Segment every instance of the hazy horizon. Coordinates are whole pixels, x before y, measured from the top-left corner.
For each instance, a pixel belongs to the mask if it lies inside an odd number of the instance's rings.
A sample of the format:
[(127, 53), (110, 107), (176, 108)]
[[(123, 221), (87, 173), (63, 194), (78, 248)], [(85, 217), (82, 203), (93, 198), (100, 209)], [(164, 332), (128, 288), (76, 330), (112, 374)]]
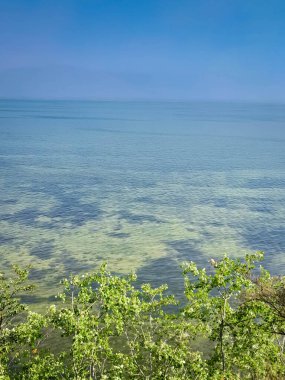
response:
[(174, 99), (166, 98), (153, 98), (155, 99), (147, 98), (94, 98), (58, 97), (37, 97), (39, 98), (31, 97), (0, 97), (0, 101), (12, 101), (43, 102), (84, 102), (104, 102), (133, 103), (168, 103), (189, 104), (193, 103), (202, 104), (210, 104), (214, 103), (221, 104), (228, 104), (259, 105), (276, 105), (285, 106), (285, 100), (281, 100), (277, 101), (273, 100), (255, 100), (233, 99), (188, 99), (178, 98)]
[(285, 44), (285, 2), (277, 0), (271, 2), (254, 0), (250, 2), (244, 0), (230, 1), (221, 0), (215, 1), (207, 0), (200, 2), (182, 0), (178, 2), (157, 0), (140, 2), (107, 0), (66, 0), (58, 1), (30, 0), (0, 1), (0, 98), (17, 99), (139, 100), (204, 101), (285, 102), (285, 52), (283, 48)]

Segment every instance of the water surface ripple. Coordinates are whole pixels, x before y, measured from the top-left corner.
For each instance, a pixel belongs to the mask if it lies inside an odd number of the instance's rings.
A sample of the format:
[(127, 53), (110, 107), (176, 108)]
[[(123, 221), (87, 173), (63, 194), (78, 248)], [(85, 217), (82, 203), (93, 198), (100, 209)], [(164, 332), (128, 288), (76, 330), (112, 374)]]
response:
[(5, 271), (12, 263), (33, 264), (32, 277), (40, 285), (34, 299), (42, 302), (57, 292), (58, 280), (72, 272), (90, 271), (106, 260), (115, 272), (137, 271), (143, 280), (158, 283), (168, 280), (175, 288), (180, 286), (178, 264), (184, 260), (195, 260), (204, 266), (211, 256), (217, 258), (227, 253), (232, 256), (241, 256), (250, 251), (262, 249), (266, 252), (266, 266), (276, 273), (285, 274), (285, 106), (276, 104), (205, 103), (42, 101), (16, 101), (0, 100), (0, 243), (1, 266)]

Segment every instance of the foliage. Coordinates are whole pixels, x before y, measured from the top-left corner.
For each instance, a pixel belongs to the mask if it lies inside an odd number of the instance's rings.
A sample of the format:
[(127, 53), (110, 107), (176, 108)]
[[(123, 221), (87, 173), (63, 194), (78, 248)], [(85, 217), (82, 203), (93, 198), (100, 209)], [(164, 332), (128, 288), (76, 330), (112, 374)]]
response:
[[(211, 259), (212, 271), (208, 275), (205, 269), (198, 269), (195, 263), (188, 263), (183, 266), (183, 272), (185, 279), (185, 293), (188, 300), (188, 304), (183, 312), (186, 318), (197, 321), (197, 327), (213, 344), (213, 348), (207, 360), (210, 378), (236, 378), (251, 379), (282, 378), (285, 372), (283, 364), (284, 356), (278, 345), (278, 336), (272, 328), (274, 320), (272, 311), (262, 300), (258, 300), (253, 296), (257, 291), (256, 283), (252, 279), (252, 271), (254, 267), (254, 261), (261, 260), (264, 256), (260, 252), (253, 255), (247, 255), (244, 262), (226, 257), (218, 263)], [(272, 279), (267, 271), (266, 283), (271, 286)], [(260, 279), (265, 280), (263, 269)], [(245, 298), (247, 302), (241, 300)]]
[(111, 275), (103, 265), (96, 273), (72, 276), (62, 282), (63, 290), (56, 305), (50, 306), (44, 315), (25, 311), (26, 307), (20, 301), (19, 295), (33, 288), (26, 284), (29, 270), (15, 267), (15, 276), (10, 279), (0, 275), (0, 379), (103, 379), (117, 380), (122, 379), (170, 379), (174, 380), (187, 379), (285, 379), (283, 344), (285, 325), (285, 279), (273, 277), (261, 267), (258, 274), (254, 262), (262, 259), (262, 253), (247, 256), (243, 262), (225, 257), (219, 262), (212, 260), (208, 270), (198, 268), (194, 262), (185, 263), (182, 267), (185, 284), (185, 299), (180, 305), (174, 297), (169, 295), (166, 284), (154, 289), (150, 284), (136, 286), (136, 275), (122, 276)]
[(27, 283), (29, 268), (22, 269), (15, 265), (13, 268), (13, 275), (8, 279), (4, 274), (0, 272), (0, 378), (7, 379), (7, 367), (13, 360), (11, 353), (13, 352), (16, 347), (16, 335), (15, 331), (20, 322), (19, 315), (27, 310), (27, 306), (21, 303), (19, 296), (24, 292), (28, 292), (32, 290), (33, 286)]

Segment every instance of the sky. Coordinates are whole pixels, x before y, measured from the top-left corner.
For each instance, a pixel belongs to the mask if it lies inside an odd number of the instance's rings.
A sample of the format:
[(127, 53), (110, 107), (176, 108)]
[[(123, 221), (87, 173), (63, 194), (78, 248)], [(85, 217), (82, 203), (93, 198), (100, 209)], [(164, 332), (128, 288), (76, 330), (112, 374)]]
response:
[(285, 102), (285, 0), (4, 0), (0, 0), (0, 98), (66, 99), (179, 100), (208, 100)]

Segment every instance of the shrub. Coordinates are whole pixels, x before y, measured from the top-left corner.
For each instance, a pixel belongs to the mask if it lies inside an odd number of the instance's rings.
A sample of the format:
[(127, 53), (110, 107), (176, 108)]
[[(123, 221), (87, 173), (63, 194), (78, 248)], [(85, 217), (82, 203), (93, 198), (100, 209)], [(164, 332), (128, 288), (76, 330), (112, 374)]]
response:
[(14, 268), (15, 274), (13, 278), (0, 277), (0, 379), (109, 379), (113, 380), (126, 379), (200, 379), (280, 379), (285, 378), (282, 334), (285, 330), (284, 305), (284, 278), (275, 278), (262, 268), (257, 277), (254, 262), (263, 258), (261, 253), (246, 256), (244, 261), (224, 257), (220, 262), (212, 260), (209, 269), (199, 269), (194, 262), (185, 263), (182, 267), (185, 284), (185, 302), (179, 305), (177, 300), (168, 294), (166, 284), (154, 289), (149, 283), (137, 288), (135, 275), (123, 276), (111, 275), (103, 265), (96, 273), (73, 276), (62, 281), (63, 291), (59, 296), (60, 302), (49, 307), (45, 314), (27, 312), (26, 306), (21, 303), (19, 295), (33, 288), (27, 283), (28, 269)]

